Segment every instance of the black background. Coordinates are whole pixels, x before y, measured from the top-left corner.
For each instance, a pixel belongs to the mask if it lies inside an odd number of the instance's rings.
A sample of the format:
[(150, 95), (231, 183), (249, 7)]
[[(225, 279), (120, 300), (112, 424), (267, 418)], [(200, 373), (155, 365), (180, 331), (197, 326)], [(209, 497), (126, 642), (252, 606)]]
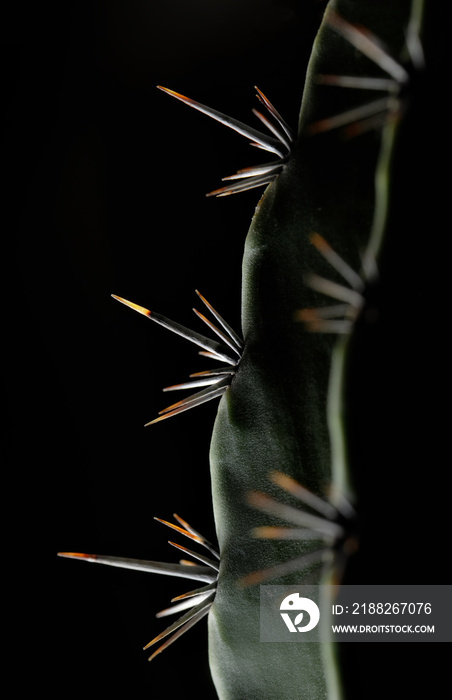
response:
[[(240, 138), (155, 89), (162, 84), (253, 124), (254, 84), (261, 88), (291, 124), (296, 125), (305, 68), (325, 3), (276, 0), (219, 3), (174, 1), (163, 4), (116, 0), (15, 6), (2, 29), (2, 88), (6, 105), (3, 128), (3, 310), (6, 321), (3, 342), (4, 458), (4, 578), (12, 587), (4, 601), (16, 620), (9, 636), (15, 682), (61, 696), (174, 697), (197, 688), (199, 698), (215, 698), (208, 671), (205, 622), (149, 665), (141, 647), (163, 628), (153, 615), (185, 588), (182, 582), (59, 559), (56, 551), (82, 551), (173, 561), (178, 555), (166, 542), (170, 533), (152, 517), (170, 518), (174, 511), (214, 540), (207, 447), (216, 409), (214, 402), (147, 429), (142, 426), (169, 402), (160, 389), (205, 366), (193, 347), (110, 299), (113, 292), (199, 329), (191, 310), (198, 290), (239, 330), (242, 245), (259, 195), (256, 191), (224, 199), (204, 198), (227, 175), (253, 162), (255, 152)], [(447, 372), (443, 359), (447, 313), (440, 308), (447, 286), (439, 265), (449, 224), (445, 218), (446, 180), (438, 175), (444, 151), (445, 106), (440, 94), (445, 47), (441, 40), (431, 43), (430, 84), (412, 119), (407, 156), (413, 164), (410, 182), (401, 188), (391, 255), (384, 270), (383, 329), (365, 348), (354, 378), (356, 430), (372, 448), (366, 458), (366, 487), (374, 499), (376, 555), (364, 562), (372, 583), (443, 583), (447, 549), (444, 485), (448, 468), (437, 394), (447, 395)], [(421, 697), (435, 675), (432, 647), (408, 659), (398, 644), (395, 654), (367, 651), (356, 674), (371, 695), (374, 674), (380, 670), (378, 689), (397, 696), (409, 686), (412, 697)], [(382, 499), (399, 502), (399, 521), (388, 521)], [(391, 664), (396, 678), (382, 680)]]

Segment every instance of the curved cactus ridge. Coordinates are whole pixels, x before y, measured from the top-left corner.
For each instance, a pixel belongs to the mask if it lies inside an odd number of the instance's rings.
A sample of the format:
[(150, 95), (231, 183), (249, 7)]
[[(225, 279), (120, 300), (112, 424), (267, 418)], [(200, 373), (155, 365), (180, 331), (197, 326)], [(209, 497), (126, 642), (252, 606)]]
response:
[[(388, 178), (394, 140), (408, 87), (413, 54), (418, 57), (416, 37), (423, 3), (380, 1), (333, 0), (328, 7), (312, 51), (293, 156), (276, 180), (266, 190), (258, 206), (246, 240), (243, 264), (242, 321), (245, 346), (241, 363), (227, 393), (221, 398), (212, 438), (210, 454), (214, 511), (221, 556), (217, 593), (209, 615), (209, 650), (213, 677), (221, 700), (256, 700), (341, 697), (332, 650), (327, 644), (267, 644), (259, 642), (259, 586), (237, 586), (247, 575), (288, 560), (298, 560), (298, 570), (276, 569), (272, 583), (318, 583), (327, 581), (330, 571), (314, 553), (312, 542), (252, 538), (252, 529), (282, 523), (246, 501), (246, 495), (257, 490), (277, 500), (282, 492), (268, 477), (276, 469), (323, 498), (331, 485), (349, 501), (355, 500), (347, 468), (346, 437), (343, 423), (342, 386), (349, 333), (307, 332), (307, 324), (297, 321), (297, 313), (310, 308), (319, 331), (329, 331), (328, 321), (317, 308), (332, 305), (328, 295), (334, 296), (332, 320), (349, 321), (348, 332), (365, 304), (365, 284), (373, 276), (383, 240), (388, 202)], [(350, 286), (346, 271), (354, 271), (356, 287), (347, 297), (336, 291)], [(407, 54), (406, 28), (412, 52)], [(352, 86), (351, 70), (359, 82)]]

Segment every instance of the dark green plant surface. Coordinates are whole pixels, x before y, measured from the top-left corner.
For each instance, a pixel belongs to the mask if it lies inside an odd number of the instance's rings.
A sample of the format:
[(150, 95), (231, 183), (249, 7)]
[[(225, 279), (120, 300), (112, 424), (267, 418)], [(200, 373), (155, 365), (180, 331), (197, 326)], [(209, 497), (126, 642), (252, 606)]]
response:
[[(391, 148), (396, 127), (392, 119), (390, 124), (349, 139), (339, 130), (311, 135), (312, 124), (351, 108), (356, 95), (337, 98), (338, 89), (316, 84), (321, 73), (368, 75), (369, 62), (327, 23), (318, 34), (310, 64), (294, 157), (285, 172), (268, 189), (259, 204), (245, 246), (242, 307), (245, 353), (227, 396), (221, 402), (213, 434), (211, 458), (215, 514), (222, 558), (217, 596), (210, 616), (211, 664), (222, 698), (341, 697), (340, 683), (323, 648), (308, 644), (300, 650), (294, 645), (266, 645), (259, 642), (259, 588), (237, 590), (237, 581), (249, 571), (265, 569), (301, 554), (300, 542), (290, 545), (249, 539), (253, 527), (268, 523), (268, 518), (244, 504), (247, 492), (257, 490), (276, 496), (278, 490), (269, 486), (269, 473), (279, 469), (324, 497), (331, 482), (348, 498), (357, 498), (349, 488), (343, 447), (341, 417), (346, 409), (341, 395), (331, 397), (328, 412), (328, 392), (341, 381), (343, 366), (338, 359), (332, 368), (334, 353), (343, 355), (343, 342), (328, 333), (307, 333), (304, 325), (294, 323), (295, 310), (326, 303), (306, 285), (306, 275), (313, 271), (338, 281), (311, 242), (312, 232), (318, 232), (355, 271), (361, 271), (363, 256), (377, 258), (386, 223)], [(403, 54), (404, 30), (408, 24), (412, 3), (399, 4), (394, 12), (393, 3), (368, 3), (356, 17), (356, 3), (331, 3), (327, 12), (335, 11), (353, 23), (364, 25), (385, 42), (395, 57)], [(300, 568), (294, 576), (276, 578), (276, 582), (324, 581), (325, 571)], [(369, 99), (363, 90), (358, 99)]]

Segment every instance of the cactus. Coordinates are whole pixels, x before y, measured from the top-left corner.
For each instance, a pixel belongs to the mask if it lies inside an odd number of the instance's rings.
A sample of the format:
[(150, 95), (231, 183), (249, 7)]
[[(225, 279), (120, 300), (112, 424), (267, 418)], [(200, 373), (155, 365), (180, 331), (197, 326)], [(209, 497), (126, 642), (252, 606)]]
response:
[(351, 442), (348, 381), (364, 335), (371, 333), (379, 300), (379, 274), (392, 206), (389, 191), (399, 131), (423, 70), (421, 39), (422, 1), (358, 3), (354, 0), (331, 0), (314, 45), (307, 76), (296, 138), (261, 90), (257, 94), (269, 116), (259, 116), (272, 135), (263, 137), (261, 132), (178, 94), (179, 99), (235, 129), (278, 157), (269, 164), (238, 171), (229, 184), (211, 193), (222, 196), (265, 185), (244, 246), (242, 301), (242, 339), (204, 297), (200, 296), (216, 324), (198, 312), (212, 338), (120, 297), (115, 297), (140, 313), (201, 347), (207, 356), (227, 365), (204, 371), (167, 390), (195, 388), (195, 393), (163, 410), (152, 424), (213, 400), (220, 399), (210, 447), (210, 474), (218, 549), (177, 515), (178, 524), (164, 523), (209, 551), (209, 556), (175, 545), (198, 563), (189, 565), (65, 553), (70, 556), (128, 568), (135, 568), (203, 581), (198, 589), (182, 593), (172, 611), (189, 610), (149, 643), (159, 645), (152, 658), (208, 614), (210, 668), (220, 700), (293, 700), (297, 697), (334, 700), (343, 696), (336, 660), (327, 644), (300, 649), (297, 644), (266, 645), (258, 642), (259, 583), (268, 581), (290, 583), (319, 582), (342, 576), (349, 582), (356, 565), (349, 556), (356, 548), (356, 511), (362, 511), (359, 451)]

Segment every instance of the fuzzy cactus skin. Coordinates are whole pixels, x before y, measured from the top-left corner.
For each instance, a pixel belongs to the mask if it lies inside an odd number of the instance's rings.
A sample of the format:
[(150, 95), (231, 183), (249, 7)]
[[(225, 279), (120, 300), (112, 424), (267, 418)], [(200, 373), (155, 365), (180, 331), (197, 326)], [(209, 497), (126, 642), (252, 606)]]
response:
[[(348, 470), (343, 418), (342, 376), (347, 343), (325, 333), (307, 333), (301, 324), (294, 323), (294, 310), (323, 304), (325, 300), (306, 286), (303, 275), (313, 270), (332, 279), (334, 274), (309, 241), (311, 232), (320, 232), (338, 254), (359, 272), (363, 255), (378, 259), (385, 229), (390, 162), (396, 127), (394, 122), (353, 139), (343, 139), (337, 131), (311, 136), (308, 129), (316, 120), (338, 113), (337, 92), (346, 110), (350, 93), (316, 84), (316, 76), (325, 73), (365, 75), (370, 66), (367, 60), (324, 22), (316, 40), (308, 72), (294, 156), (277, 181), (268, 187), (258, 206), (244, 247), (242, 316), (245, 351), (239, 369), (226, 396), (221, 400), (212, 438), (211, 459), (214, 510), (222, 559), (217, 594), (209, 618), (210, 663), (221, 700), (251, 700), (313, 698), (317, 700), (341, 698), (340, 680), (328, 645), (267, 644), (259, 643), (259, 587), (239, 589), (236, 581), (248, 573), (301, 554), (301, 543), (283, 544), (253, 540), (248, 533), (269, 520), (245, 503), (246, 492), (258, 489), (277, 497), (277, 490), (269, 484), (268, 474), (274, 469), (285, 472), (321, 496), (332, 482), (348, 499), (355, 500)], [(405, 30), (415, 3), (337, 1), (330, 3), (326, 13), (335, 11), (355, 24), (361, 24), (385, 41), (394, 56), (402, 55)], [(313, 582), (312, 572), (309, 568), (271, 583)], [(326, 581), (328, 573), (318, 568), (314, 581)]]

